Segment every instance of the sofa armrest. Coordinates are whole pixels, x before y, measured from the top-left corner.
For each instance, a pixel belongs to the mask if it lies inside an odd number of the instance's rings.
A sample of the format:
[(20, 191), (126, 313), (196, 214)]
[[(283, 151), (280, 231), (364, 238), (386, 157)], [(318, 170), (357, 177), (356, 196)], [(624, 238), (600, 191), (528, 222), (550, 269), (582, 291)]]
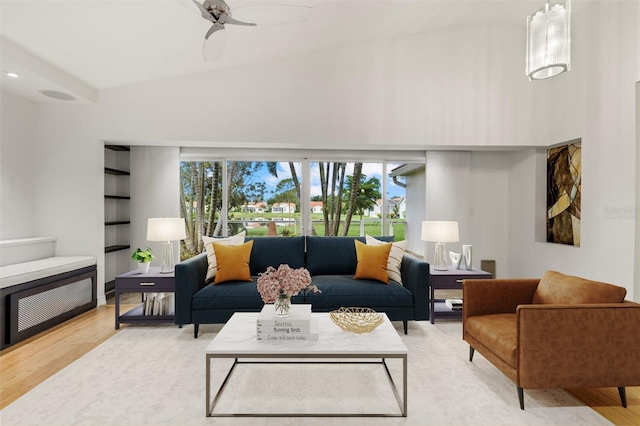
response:
[(530, 304), (540, 279), (465, 279), (463, 282), (463, 320), (471, 316), (508, 313), (515, 313), (518, 305), (525, 304)]
[(640, 304), (629, 302), (622, 303), (577, 305), (554, 305), (548, 304), (526, 305), (517, 308), (517, 321), (518, 385), (525, 388), (574, 388), (639, 386), (640, 379)]
[(179, 263), (175, 267), (175, 323), (180, 325), (192, 323), (192, 299), (193, 295), (205, 286), (205, 280), (208, 267), (208, 263), (206, 253), (202, 253)]
[(404, 253), (400, 269), (403, 286), (413, 293), (413, 298), (414, 320), (429, 320), (429, 278), (429, 263), (416, 257)]

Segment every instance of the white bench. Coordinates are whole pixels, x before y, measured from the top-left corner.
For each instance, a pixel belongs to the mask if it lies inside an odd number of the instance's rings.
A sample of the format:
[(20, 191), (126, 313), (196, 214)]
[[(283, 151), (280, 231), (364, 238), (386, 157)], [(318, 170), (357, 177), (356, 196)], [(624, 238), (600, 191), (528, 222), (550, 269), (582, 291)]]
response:
[(55, 256), (55, 247), (56, 239), (51, 237), (35, 237), (0, 241), (0, 303), (8, 312), (0, 318), (0, 348), (4, 348), (34, 335), (96, 306), (96, 258), (92, 256)]

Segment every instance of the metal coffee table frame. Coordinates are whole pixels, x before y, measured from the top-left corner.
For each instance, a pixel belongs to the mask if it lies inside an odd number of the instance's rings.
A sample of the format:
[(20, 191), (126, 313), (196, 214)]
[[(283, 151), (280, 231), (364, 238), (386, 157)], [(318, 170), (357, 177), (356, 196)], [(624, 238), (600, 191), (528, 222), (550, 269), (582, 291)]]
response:
[[(262, 352), (257, 351), (238, 353), (225, 352), (221, 353), (206, 353), (206, 417), (213, 417), (407, 417), (407, 352), (402, 353), (381, 351), (373, 352), (364, 351), (352, 353), (345, 353), (338, 350), (334, 353), (327, 351), (320, 353), (304, 353), (293, 348), (289, 353), (266, 351)], [(221, 397), (236, 368), (239, 364), (379, 364), (384, 368), (401, 413), (248, 413), (215, 413), (215, 408)], [(211, 376), (211, 359), (234, 359), (233, 363), (215, 394), (212, 401)], [(402, 359), (402, 397), (386, 363), (386, 359)], [(359, 359), (371, 361), (350, 361)], [(265, 359), (270, 359), (273, 361), (261, 361)], [(380, 361), (372, 361), (376, 359)]]

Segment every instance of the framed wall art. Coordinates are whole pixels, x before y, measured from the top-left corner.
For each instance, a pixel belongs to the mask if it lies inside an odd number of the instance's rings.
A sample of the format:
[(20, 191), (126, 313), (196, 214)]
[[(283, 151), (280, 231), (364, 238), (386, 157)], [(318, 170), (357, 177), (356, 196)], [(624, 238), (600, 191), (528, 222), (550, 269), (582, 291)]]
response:
[(580, 247), (581, 217), (581, 139), (547, 149), (547, 211), (546, 220), (547, 242), (565, 244)]

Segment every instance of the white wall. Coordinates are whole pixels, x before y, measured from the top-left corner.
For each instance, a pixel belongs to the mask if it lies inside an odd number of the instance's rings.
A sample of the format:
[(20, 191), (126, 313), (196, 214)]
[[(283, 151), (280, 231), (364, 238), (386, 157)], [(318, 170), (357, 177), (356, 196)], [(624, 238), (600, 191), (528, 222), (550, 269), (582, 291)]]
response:
[(546, 207), (540, 192), (545, 172), (545, 150), (515, 155), (509, 178), (509, 201), (511, 205), (509, 223), (512, 275), (517, 276), (539, 276), (544, 270), (551, 269), (620, 285), (627, 288), (629, 298), (640, 300), (640, 294), (634, 294), (634, 266), (638, 261), (639, 255), (635, 248), (637, 230), (633, 214), (638, 196), (638, 187), (635, 183), (637, 170), (636, 123), (634, 86), (640, 72), (639, 29), (638, 22), (640, 3), (633, 2), (593, 2), (573, 21), (573, 63), (571, 72), (548, 81), (535, 83), (548, 97), (548, 137), (538, 141), (543, 145), (552, 145), (578, 138), (582, 138), (582, 176), (581, 247), (576, 247), (545, 243), (536, 238), (535, 230)]
[(37, 164), (35, 160), (36, 144), (36, 105), (32, 102), (5, 92), (1, 92), (0, 117), (0, 239), (11, 239), (38, 236), (55, 236), (50, 233), (42, 235), (36, 235), (35, 213), (36, 209), (35, 189), (36, 185)]
[(635, 185), (636, 191), (635, 216), (635, 273), (634, 278), (635, 282), (635, 286), (634, 290), (635, 300), (640, 300), (640, 195), (638, 194), (640, 191), (640, 147), (640, 121), (640, 80), (636, 85), (636, 166), (635, 170), (636, 176), (636, 181)]
[(226, 142), (235, 146), (245, 143), (285, 143), (300, 146), (345, 148), (368, 146), (375, 147), (445, 145), (527, 145), (539, 140), (535, 134), (545, 127), (533, 125), (546, 117), (535, 110), (535, 86), (530, 85), (523, 72), (523, 52), (522, 27), (487, 25), (452, 29), (381, 42), (374, 42), (219, 71), (107, 90), (100, 94), (101, 137), (110, 140), (142, 140), (154, 144), (182, 142)]
[(104, 293), (104, 145), (96, 136), (96, 118), (91, 107), (73, 105), (39, 104), (37, 108), (37, 141), (34, 158), (35, 189), (36, 209), (36, 234), (41, 235), (49, 235), (57, 237), (56, 254), (61, 255), (92, 255), (97, 257), (98, 279), (98, 297)]
[(421, 239), (421, 224), (425, 217), (426, 175), (424, 168), (411, 174), (406, 179), (406, 198), (407, 202), (406, 219), (407, 222), (405, 234), (405, 238), (407, 241), (407, 250), (423, 256), (425, 255), (425, 244)]
[[(507, 226), (509, 205), (508, 198), (508, 170), (511, 158), (509, 153), (498, 152), (438, 151), (427, 151), (426, 162), (426, 220), (458, 220), (460, 241), (456, 243), (447, 243), (446, 250), (461, 253), (463, 243), (472, 245), (472, 262), (474, 267), (480, 267), (480, 260), (496, 260), (496, 277), (509, 277), (509, 252)], [(434, 243), (427, 243), (427, 261), (433, 259)]]
[[(175, 147), (132, 147), (130, 155), (131, 175), (131, 242), (132, 252), (137, 247), (144, 248), (149, 246), (156, 257), (152, 262), (152, 266), (161, 266), (162, 243), (147, 241), (146, 235), (148, 218), (168, 217), (180, 217), (179, 202), (180, 193), (179, 158), (179, 148)], [(178, 264), (180, 257), (178, 242), (174, 242), (174, 262)], [(131, 261), (130, 270), (137, 268), (135, 262)]]

